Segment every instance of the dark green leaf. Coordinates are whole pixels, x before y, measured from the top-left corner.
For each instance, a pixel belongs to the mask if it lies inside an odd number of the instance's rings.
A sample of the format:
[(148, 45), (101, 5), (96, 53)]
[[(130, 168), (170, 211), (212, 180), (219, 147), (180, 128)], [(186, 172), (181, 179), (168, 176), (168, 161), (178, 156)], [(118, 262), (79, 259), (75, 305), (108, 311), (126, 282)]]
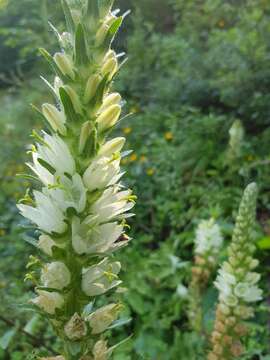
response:
[(78, 120), (78, 116), (75, 111), (73, 105), (73, 104), (68, 94), (62, 86), (59, 90), (59, 92), (62, 104), (63, 104), (65, 112), (67, 119), (71, 122), (75, 122)]
[(76, 64), (79, 65), (84, 65), (88, 63), (89, 61), (87, 51), (85, 35), (84, 30), (82, 24), (79, 24), (76, 31), (75, 44)]

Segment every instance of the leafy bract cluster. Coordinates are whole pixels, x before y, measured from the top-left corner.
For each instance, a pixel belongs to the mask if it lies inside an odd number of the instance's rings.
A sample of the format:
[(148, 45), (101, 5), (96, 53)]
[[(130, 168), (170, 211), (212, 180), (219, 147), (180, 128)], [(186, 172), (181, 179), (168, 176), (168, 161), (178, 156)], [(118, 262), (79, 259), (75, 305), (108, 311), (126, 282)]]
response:
[(39, 113), (49, 127), (49, 131), (33, 132), (35, 143), (32, 147), (32, 162), (28, 165), (36, 176), (32, 177), (41, 183), (41, 190), (33, 190), (33, 197), (28, 192), (18, 206), (20, 212), (34, 224), (40, 233), (38, 245), (43, 254), (41, 259), (32, 257), (28, 265), (30, 271), (27, 277), (35, 283), (37, 296), (32, 300), (32, 304), (36, 309), (50, 319), (58, 335), (64, 342), (63, 356), (67, 359), (79, 359), (86, 355), (90, 359), (107, 359), (112, 351), (101, 335), (117, 318), (122, 304), (112, 303), (97, 309), (93, 307), (93, 299), (118, 286), (121, 282), (118, 277), (122, 265), (112, 258), (114, 252), (128, 243), (129, 239), (125, 234), (126, 218), (131, 215), (129, 211), (134, 205), (135, 198), (130, 189), (125, 189), (120, 180), (124, 173), (120, 171), (121, 152), (126, 138), (120, 137), (107, 140), (107, 136), (120, 117), (122, 106), (120, 94), (111, 91), (112, 82), (120, 67), (119, 56), (111, 48), (112, 42), (123, 20), (123, 16), (117, 16), (118, 12), (112, 10), (113, 1), (107, 0), (69, 1), (63, 0), (62, 4), (67, 24), (67, 31), (61, 34), (52, 26), (59, 40), (61, 51), (52, 56), (42, 48), (41, 52), (56, 73), (53, 86), (44, 79), (55, 99), (55, 104), (44, 103)]

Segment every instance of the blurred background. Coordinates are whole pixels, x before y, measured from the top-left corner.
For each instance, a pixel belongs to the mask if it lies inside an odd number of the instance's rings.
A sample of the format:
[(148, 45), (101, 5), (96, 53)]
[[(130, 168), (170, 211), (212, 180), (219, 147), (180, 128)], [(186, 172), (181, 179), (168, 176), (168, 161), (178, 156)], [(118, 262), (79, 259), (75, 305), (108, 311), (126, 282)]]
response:
[[(193, 360), (204, 359), (200, 349), (200, 338), (189, 331), (185, 311), (187, 307), (187, 287), (189, 282), (195, 228), (200, 220), (214, 216), (221, 226), (225, 239), (229, 241), (237, 208), (245, 185), (252, 181), (257, 181), (260, 189), (256, 232), (257, 250), (266, 302), (259, 306), (251, 331), (253, 339), (246, 344), (248, 349), (245, 359), (269, 359), (269, 318), (270, 260), (270, 2), (265, 0), (123, 0), (116, 3), (123, 10), (132, 10), (116, 42), (116, 48), (128, 52), (129, 60), (118, 77), (114, 87), (126, 98), (125, 110), (134, 114), (119, 125), (118, 132), (128, 137), (127, 147), (135, 151), (122, 161), (127, 174), (125, 180), (138, 196), (136, 216), (132, 221), (130, 234), (133, 238), (131, 245), (120, 254), (124, 270), (122, 276), (128, 291), (119, 296), (124, 299), (126, 317), (132, 317), (132, 322), (113, 333), (115, 342), (133, 333), (132, 339), (115, 353), (114, 360), (148, 359), (153, 360)], [(34, 250), (28, 242), (22, 226), (27, 224), (18, 214), (15, 204), (24, 194), (30, 183), (16, 178), (15, 174), (25, 172), (24, 161), (29, 160), (26, 153), (32, 127), (41, 128), (42, 124), (30, 107), (31, 103), (37, 106), (48, 100), (48, 91), (38, 76), (47, 76), (50, 70), (38, 54), (39, 46), (53, 52), (57, 47), (56, 40), (48, 25), (48, 20), (63, 31), (64, 23), (59, 0), (0, 0), (0, 257), (0, 359), (35, 359), (35, 353), (52, 354), (58, 346), (48, 325), (37, 316), (21, 310), (20, 306), (32, 296), (32, 286), (23, 280), (27, 259)], [(213, 306), (218, 296), (211, 285), (204, 300), (204, 321), (206, 328), (211, 328), (214, 314)]]

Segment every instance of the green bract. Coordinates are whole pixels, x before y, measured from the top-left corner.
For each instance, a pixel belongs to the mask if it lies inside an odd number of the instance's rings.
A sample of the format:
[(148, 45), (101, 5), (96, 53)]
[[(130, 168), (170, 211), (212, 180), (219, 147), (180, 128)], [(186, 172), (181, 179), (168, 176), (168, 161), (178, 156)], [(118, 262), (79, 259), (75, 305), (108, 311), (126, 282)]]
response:
[(134, 198), (130, 189), (125, 189), (119, 181), (123, 175), (120, 169), (121, 151), (125, 143), (124, 137), (107, 140), (108, 134), (119, 120), (122, 111), (120, 94), (111, 91), (112, 81), (120, 66), (118, 56), (110, 47), (123, 19), (110, 10), (114, 1), (107, 0), (99, 1), (94, 0), (67, 2), (63, 0), (62, 4), (66, 19), (68, 32), (61, 34), (52, 26), (58, 38), (61, 50), (53, 56), (43, 49), (39, 50), (55, 72), (55, 84), (51, 85), (44, 79), (56, 100), (55, 104), (43, 104), (40, 112), (48, 126), (47, 130), (35, 135), (36, 143), (32, 149), (32, 162), (28, 165), (38, 178), (42, 188), (33, 192), (33, 200), (28, 195), (18, 206), (22, 214), (32, 222), (40, 232), (38, 247), (43, 253), (42, 259), (48, 256), (48, 262), (35, 262), (35, 270), (26, 276), (35, 282), (37, 297), (30, 302), (49, 319), (64, 344), (62, 354), (67, 360), (84, 358), (99, 359), (107, 359), (112, 351), (100, 336), (117, 318), (121, 305), (113, 303), (99, 308), (95, 308), (85, 316), (84, 308), (96, 297), (114, 289), (121, 283), (118, 276), (122, 265), (112, 258), (114, 252), (128, 243), (129, 239), (124, 233), (125, 219), (129, 216), (128, 212), (134, 205)]

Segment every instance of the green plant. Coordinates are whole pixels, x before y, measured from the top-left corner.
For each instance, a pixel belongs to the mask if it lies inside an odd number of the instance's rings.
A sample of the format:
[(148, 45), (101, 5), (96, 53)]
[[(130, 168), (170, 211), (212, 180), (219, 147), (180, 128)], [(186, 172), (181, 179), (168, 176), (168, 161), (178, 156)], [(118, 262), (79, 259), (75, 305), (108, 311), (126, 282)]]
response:
[(56, 99), (57, 106), (46, 103), (42, 105), (40, 114), (49, 126), (49, 133), (33, 131), (32, 135), (36, 142), (31, 151), (33, 163), (29, 165), (35, 176), (23, 175), (28, 179), (32, 179), (41, 183), (41, 191), (33, 190), (33, 197), (28, 190), (18, 206), (20, 212), (34, 224), (40, 234), (38, 244), (33, 241), (43, 254), (39, 257), (30, 256), (26, 278), (34, 283), (37, 296), (31, 300), (30, 307), (50, 321), (57, 335), (62, 341), (63, 345), (61, 351), (65, 359), (108, 358), (116, 346), (108, 348), (103, 334), (108, 328), (118, 326), (115, 322), (122, 307), (120, 303), (110, 302), (105, 305), (95, 299), (121, 284), (118, 277), (121, 267), (120, 261), (114, 261), (114, 252), (128, 243), (130, 239), (125, 234), (127, 212), (133, 208), (135, 199), (130, 190), (124, 190), (120, 180), (123, 175), (120, 171), (121, 151), (126, 139), (119, 137), (106, 141), (108, 135), (119, 119), (121, 112), (121, 95), (111, 92), (112, 81), (120, 66), (117, 54), (111, 48), (111, 44), (125, 16), (118, 16), (112, 10), (113, 1), (98, 2), (94, 0), (67, 2), (63, 0), (62, 4), (66, 19), (68, 31), (60, 34), (55, 30), (62, 50), (52, 56), (44, 49), (39, 50), (55, 71), (56, 76), (53, 87), (44, 79)]

